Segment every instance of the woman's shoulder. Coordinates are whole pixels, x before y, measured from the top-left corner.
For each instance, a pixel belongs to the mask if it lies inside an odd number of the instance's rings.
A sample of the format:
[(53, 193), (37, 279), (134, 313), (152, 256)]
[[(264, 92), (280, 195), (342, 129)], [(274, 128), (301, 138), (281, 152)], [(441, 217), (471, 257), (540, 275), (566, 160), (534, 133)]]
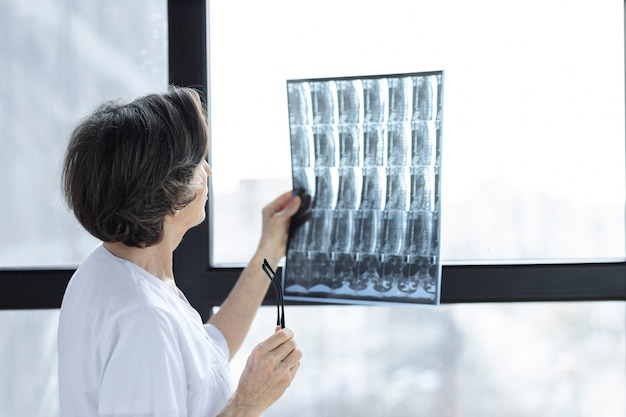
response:
[(82, 298), (111, 296), (133, 288), (133, 271), (128, 264), (110, 254), (103, 245), (99, 245), (86, 256), (80, 264), (70, 280), (65, 294), (76, 292), (80, 293)]
[(141, 310), (152, 309), (165, 315), (170, 309), (171, 297), (167, 292), (168, 288), (159, 280), (132, 263), (111, 254), (104, 246), (100, 245), (93, 250), (81, 263), (69, 282), (63, 301), (62, 308), (72, 305), (74, 309), (89, 311), (96, 315), (102, 314), (112, 317), (119, 317)]

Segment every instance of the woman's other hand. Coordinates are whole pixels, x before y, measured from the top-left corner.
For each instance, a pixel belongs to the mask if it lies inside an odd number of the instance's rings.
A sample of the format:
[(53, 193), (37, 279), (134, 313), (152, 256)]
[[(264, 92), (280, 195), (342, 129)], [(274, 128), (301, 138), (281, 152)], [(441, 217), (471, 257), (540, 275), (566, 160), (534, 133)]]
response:
[(229, 406), (237, 410), (236, 415), (247, 415), (254, 416), (259, 415), (279, 399), (292, 382), (300, 365), (302, 354), (295, 343), (293, 330), (287, 328), (282, 330), (278, 327), (276, 333), (255, 347), (248, 359), (244, 370), (240, 379), (238, 388)]

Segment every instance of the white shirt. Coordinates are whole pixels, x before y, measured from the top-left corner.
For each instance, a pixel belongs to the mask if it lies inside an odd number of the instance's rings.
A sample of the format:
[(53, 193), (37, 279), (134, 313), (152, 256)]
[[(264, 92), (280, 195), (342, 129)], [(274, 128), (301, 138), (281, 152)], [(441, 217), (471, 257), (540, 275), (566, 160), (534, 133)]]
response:
[(167, 284), (131, 262), (116, 257), (100, 244), (83, 261), (70, 281), (61, 306), (58, 340), (60, 408), (62, 417), (209, 417), (217, 415), (224, 407), (233, 390), (228, 362), (229, 352), (225, 338), (217, 328), (211, 325), (204, 325), (197, 311)]

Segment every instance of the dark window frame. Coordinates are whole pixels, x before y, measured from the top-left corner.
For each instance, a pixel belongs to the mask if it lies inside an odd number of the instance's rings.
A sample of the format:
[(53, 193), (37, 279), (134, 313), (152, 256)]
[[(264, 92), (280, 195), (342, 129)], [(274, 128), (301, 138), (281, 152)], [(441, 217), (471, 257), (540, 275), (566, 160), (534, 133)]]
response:
[[(442, 270), (441, 303), (561, 301), (600, 301), (617, 300), (626, 301), (626, 262), (609, 263), (525, 264), (489, 265), (443, 265)], [(168, 7), (169, 58), (169, 80), (171, 84), (197, 87), (205, 93), (206, 104), (210, 108), (210, 95), (207, 41), (207, 2), (203, 0), (169, 0)], [(177, 282), (192, 304), (206, 320), (210, 315), (212, 306), (219, 306), (237, 280), (242, 268), (222, 268), (212, 267), (209, 258), (211, 245), (209, 229), (211, 214), (207, 209), (208, 217), (201, 225), (188, 231), (174, 255), (174, 265)], [(42, 309), (59, 308), (68, 282), (74, 269), (57, 269), (35, 268), (31, 269), (0, 269), (0, 309)], [(274, 303), (274, 295), (269, 291), (265, 303)]]

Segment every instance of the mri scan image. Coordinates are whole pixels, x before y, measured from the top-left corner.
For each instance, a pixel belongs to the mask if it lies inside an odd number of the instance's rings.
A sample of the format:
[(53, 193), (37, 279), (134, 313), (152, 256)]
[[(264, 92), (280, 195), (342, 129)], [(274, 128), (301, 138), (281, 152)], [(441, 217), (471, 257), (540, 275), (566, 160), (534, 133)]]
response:
[(294, 80), (287, 80), (287, 92), (293, 187), (304, 191), (312, 197), (310, 218), (290, 234), (283, 276), (285, 299), (356, 304), (378, 304), (397, 303), (423, 305), (439, 305), (441, 276), (440, 251), (440, 186), (443, 107), (443, 71), (417, 73)]

